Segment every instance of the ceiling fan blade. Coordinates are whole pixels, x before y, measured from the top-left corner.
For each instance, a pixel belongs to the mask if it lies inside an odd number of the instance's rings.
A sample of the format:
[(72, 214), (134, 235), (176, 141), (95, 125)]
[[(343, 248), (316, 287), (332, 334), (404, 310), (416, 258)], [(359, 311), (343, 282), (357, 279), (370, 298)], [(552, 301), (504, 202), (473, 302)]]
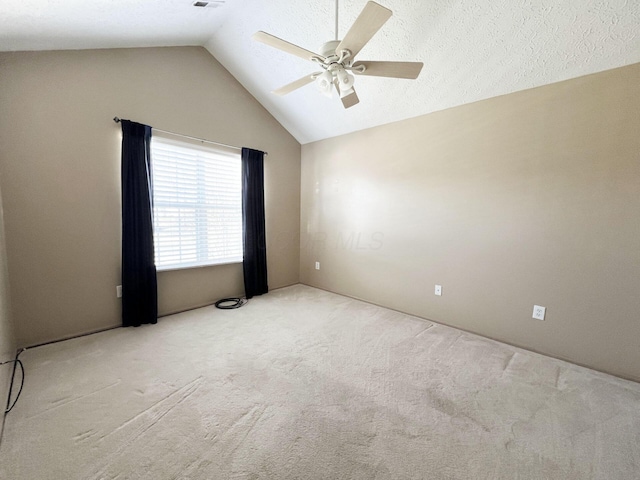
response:
[(258, 31), (251, 37), (255, 40), (298, 57), (312, 61), (314, 57), (324, 61), (325, 57), (310, 51), (286, 41), (262, 31)]
[(351, 53), (351, 58), (355, 57), (374, 35), (392, 15), (392, 11), (370, 0), (365, 6), (363, 10), (357, 18), (352, 26), (336, 49), (336, 53), (348, 49)]
[(287, 94), (308, 84), (313, 82), (318, 74), (322, 72), (316, 72), (301, 78), (282, 87), (278, 89), (272, 91), (272, 93), (282, 96)]
[[(353, 64), (353, 73), (359, 75), (363, 75), (398, 78), (411, 79), (416, 79), (419, 75), (423, 66), (423, 62), (398, 62), (376, 61), (358, 61)], [(366, 70), (363, 72), (358, 72), (357, 67), (364, 66)]]
[(347, 109), (359, 103), (359, 99), (354, 89), (353, 90), (352, 88), (353, 92), (345, 96), (341, 97), (341, 100), (345, 109)]

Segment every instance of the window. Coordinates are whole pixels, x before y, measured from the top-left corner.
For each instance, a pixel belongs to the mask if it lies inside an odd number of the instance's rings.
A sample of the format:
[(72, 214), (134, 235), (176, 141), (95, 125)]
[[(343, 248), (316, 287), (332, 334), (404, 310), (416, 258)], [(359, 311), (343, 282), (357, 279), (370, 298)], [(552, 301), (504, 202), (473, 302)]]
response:
[(153, 134), (151, 143), (155, 262), (158, 270), (165, 270), (217, 264), (242, 262), (242, 240), (241, 157), (238, 151), (197, 141), (179, 140)]

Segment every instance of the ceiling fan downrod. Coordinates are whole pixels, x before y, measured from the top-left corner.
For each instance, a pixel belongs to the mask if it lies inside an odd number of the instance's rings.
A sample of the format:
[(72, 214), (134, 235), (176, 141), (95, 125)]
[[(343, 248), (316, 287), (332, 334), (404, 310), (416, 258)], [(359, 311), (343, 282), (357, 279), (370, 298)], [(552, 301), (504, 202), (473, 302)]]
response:
[(338, 35), (338, 28), (339, 22), (338, 24), (339, 6), (339, 0), (336, 0), (335, 3), (335, 39), (337, 42), (339, 38)]

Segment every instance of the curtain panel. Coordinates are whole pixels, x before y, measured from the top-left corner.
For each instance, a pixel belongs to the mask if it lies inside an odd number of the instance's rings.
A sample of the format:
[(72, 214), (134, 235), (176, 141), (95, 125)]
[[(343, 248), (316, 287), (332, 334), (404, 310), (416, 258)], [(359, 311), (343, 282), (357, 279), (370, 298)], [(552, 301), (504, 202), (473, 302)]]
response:
[(243, 267), (245, 290), (245, 294), (248, 299), (268, 292), (265, 220), (264, 195), (264, 152), (242, 147), (242, 205), (243, 227)]
[(149, 126), (126, 120), (121, 120), (122, 132), (122, 161), (121, 165), (122, 189), (122, 326), (137, 326), (157, 323), (157, 279), (154, 258), (153, 229), (152, 224), (153, 214), (152, 205), (150, 143), (152, 130)]

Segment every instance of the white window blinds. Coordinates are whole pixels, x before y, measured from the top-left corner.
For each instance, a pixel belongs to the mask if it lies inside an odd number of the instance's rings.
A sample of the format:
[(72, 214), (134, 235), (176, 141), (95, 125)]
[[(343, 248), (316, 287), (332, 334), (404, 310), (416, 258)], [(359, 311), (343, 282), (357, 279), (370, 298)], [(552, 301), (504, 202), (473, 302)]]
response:
[(241, 159), (238, 151), (200, 142), (182, 141), (153, 134), (151, 145), (155, 256), (156, 267), (160, 270), (183, 268), (206, 265), (242, 262)]

